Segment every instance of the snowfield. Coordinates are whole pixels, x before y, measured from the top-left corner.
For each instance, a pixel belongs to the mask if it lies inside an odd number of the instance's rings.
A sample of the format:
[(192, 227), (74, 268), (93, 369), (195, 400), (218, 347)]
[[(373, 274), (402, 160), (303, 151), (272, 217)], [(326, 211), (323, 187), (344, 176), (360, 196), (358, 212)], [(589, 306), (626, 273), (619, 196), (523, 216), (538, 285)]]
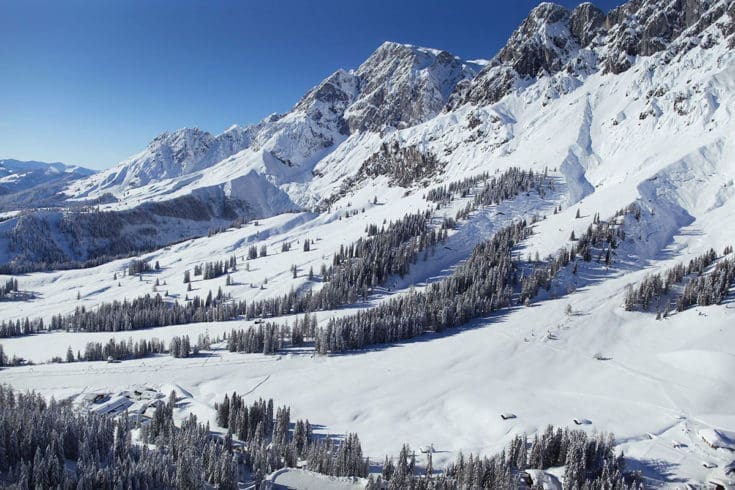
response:
[[(625, 73), (553, 74), (526, 81), (495, 104), (439, 110), (438, 99), (425, 100), (432, 116), (410, 126), (375, 132), (339, 133), (331, 121), (317, 127), (303, 114), (324, 103), (307, 97), (297, 111), (262, 123), (259, 145), (240, 148), (252, 135), (237, 127), (226, 140), (200, 160), (212, 166), (186, 168), (185, 175), (149, 176), (136, 188), (119, 168), (74, 183), (70, 191), (96, 196), (112, 188), (122, 199), (102, 209), (126, 209), (142, 201), (167, 199), (221, 186), (232, 196), (249, 196), (265, 218), (207, 237), (184, 241), (140, 256), (161, 270), (131, 277), (125, 274), (131, 259), (121, 259), (88, 269), (31, 273), (18, 276), (20, 289), (34, 297), (27, 301), (0, 301), (0, 319), (44, 318), (157, 292), (179, 302), (219, 290), (247, 302), (320, 288), (319, 268), (331, 265), (335, 252), (366, 235), (368, 224), (384, 225), (409, 213), (434, 209), (433, 226), (454, 215), (474, 197), (458, 198), (439, 210), (424, 197), (429, 189), (488, 171), (491, 177), (513, 167), (549, 173), (555, 187), (542, 198), (534, 191), (472, 213), (426, 259), (420, 258), (405, 277), (394, 277), (364, 302), (315, 314), (321, 326), (330, 318), (348, 315), (445, 278), (470, 255), (472, 248), (515, 220), (537, 218), (532, 235), (517, 248), (517, 257), (547, 259), (586, 231), (597, 213), (604, 220), (634, 202), (642, 209), (639, 221), (626, 217), (625, 237), (608, 270), (594, 258), (573, 274), (564, 269), (555, 280), (555, 288), (527, 306), (515, 306), (442, 333), (427, 334), (409, 341), (335, 355), (315, 355), (312, 344), (271, 355), (229, 353), (222, 341), (195, 357), (178, 359), (165, 355), (115, 362), (48, 363), (52, 357), (82, 350), (91, 341), (208, 336), (215, 338), (255, 323), (244, 319), (111, 333), (56, 332), (0, 340), (6, 355), (34, 363), (0, 370), (0, 382), (60, 399), (147, 386), (163, 393), (176, 390), (184, 401), (176, 406), (177, 421), (192, 413), (216, 426), (214, 404), (235, 390), (250, 402), (261, 397), (291, 406), (291, 419), (308, 418), (321, 434), (359, 433), (364, 453), (377, 465), (407, 442), (415, 449), (434, 444), (433, 467), (444, 468), (460, 453), (491, 454), (501, 451), (517, 434), (535, 435), (551, 425), (614, 434), (630, 470), (640, 471), (651, 488), (699, 488), (715, 479), (735, 489), (735, 475), (726, 473), (735, 458), (735, 290), (720, 305), (687, 308), (657, 321), (656, 314), (624, 310), (625, 290), (651, 274), (690, 260), (713, 248), (719, 256), (735, 239), (735, 53), (724, 41), (688, 50), (672, 61), (663, 53), (639, 58)], [(404, 189), (388, 176), (350, 180), (385, 143), (437, 154), (442, 167)], [(330, 478), (291, 468), (270, 476), (273, 488), (354, 488), (366, 482)], [(198, 264), (238, 257), (230, 286), (224, 276), (208, 280), (193, 276), (190, 292), (182, 278)], [(328, 81), (355, 100), (354, 72), (338, 72)], [(334, 146), (307, 146), (303, 135), (312, 130), (333, 139)], [(125, 162), (144, 172), (153, 147)], [(252, 245), (267, 247), (268, 256), (244, 260)], [(274, 148), (283, 150), (296, 164), (287, 166), (273, 155)], [(552, 470), (544, 478), (549, 489), (559, 483)], [(195, 152), (198, 138), (206, 138), (197, 133), (186, 142)], [(454, 81), (470, 77), (462, 63)], [(329, 206), (318, 213), (315, 206), (332, 196)], [(439, 54), (421, 50), (422, 60)], [(293, 323), (294, 315), (275, 321)]]
[[(359, 432), (365, 453), (375, 462), (397, 452), (404, 440), (414, 447), (435, 444), (434, 464), (440, 468), (462, 451), (488, 453), (499, 451), (518, 433), (534, 434), (548, 424), (577, 427), (574, 418), (591, 422), (580, 427), (589, 431), (614, 432), (631, 465), (658, 484), (705, 480), (729, 463), (730, 452), (711, 448), (699, 434), (701, 430), (735, 431), (735, 389), (731, 377), (735, 363), (733, 304), (687, 310), (656, 322), (653, 315), (623, 311), (622, 304), (626, 286), (640, 280), (649, 270), (663, 268), (683, 259), (682, 250), (700, 251), (701, 236), (684, 228), (676, 233), (669, 246), (653, 258), (638, 257), (647, 250), (645, 237), (632, 237), (620, 248), (638, 268), (623, 262), (601, 276), (594, 265), (576, 274), (573, 294), (502, 312), (457, 330), (427, 335), (410, 342), (326, 357), (314, 356), (308, 349), (271, 356), (229, 353), (220, 346), (193, 359), (175, 359), (165, 356), (111, 363), (40, 364), (3, 370), (0, 377), (17, 388), (37, 390), (60, 399), (86, 392), (123, 390), (130, 386), (181, 387), (192, 399), (177, 415), (180, 419), (192, 411), (214, 423), (213, 404), (232, 391), (291, 405), (293, 418), (308, 418), (329, 434)], [(303, 271), (342, 244), (364, 233), (365, 224), (395, 213), (395, 207), (379, 204), (349, 219), (284, 215), (204, 239), (183, 243), (149, 256), (161, 263), (163, 271), (141, 280), (125, 277), (118, 288), (111, 274), (126, 268), (125, 260), (86, 270), (23, 276), (21, 280), (39, 295), (30, 303), (1, 303), (6, 315), (27, 315), (20, 308), (32, 308), (36, 314), (68, 311), (78, 303), (87, 304), (149, 292), (154, 276), (168, 283), (169, 295), (185, 295), (182, 270), (198, 262), (237, 253), (255, 232), (274, 248), (284, 239), (320, 238), (311, 252), (295, 250), (249, 261), (250, 273), (241, 265), (233, 277), (239, 285), (226, 287), (237, 297), (254, 298), (282, 293), (309, 282), (303, 278), (292, 279), (288, 268), (296, 262)], [(6, 353), (41, 363), (65, 353), (67, 346), (82, 351), (87, 341), (148, 338), (170, 339), (173, 335), (208, 333), (212, 338), (252, 322), (234, 321), (196, 324), (114, 333), (53, 333), (2, 340)], [(581, 233), (591, 218), (573, 219), (573, 207), (540, 222), (522, 252), (549, 252), (565, 244), (572, 224)], [(370, 301), (375, 302), (446, 274), (447, 265), (460, 260), (454, 250), (439, 247), (433, 257), (416, 265), (409, 276)], [(499, 209), (491, 208), (473, 214), (446, 243), (450, 247), (491, 236)], [(503, 208), (511, 214), (547, 210), (550, 203), (521, 196)], [(195, 281), (192, 296), (224, 285), (224, 277), (209, 281)], [(710, 234), (707, 244), (735, 239), (725, 227)], [(320, 320), (353, 312), (354, 308), (317, 313)], [(249, 282), (260, 284), (266, 276), (270, 279), (265, 290), (250, 288)], [(403, 197), (402, 211), (421, 199)], [(714, 470), (702, 467), (703, 459), (718, 464)], [(501, 420), (502, 412), (512, 412), (516, 419)], [(549, 240), (560, 227), (561, 240)], [(80, 289), (82, 300), (74, 300), (75, 290)], [(606, 360), (593, 358), (599, 352)]]

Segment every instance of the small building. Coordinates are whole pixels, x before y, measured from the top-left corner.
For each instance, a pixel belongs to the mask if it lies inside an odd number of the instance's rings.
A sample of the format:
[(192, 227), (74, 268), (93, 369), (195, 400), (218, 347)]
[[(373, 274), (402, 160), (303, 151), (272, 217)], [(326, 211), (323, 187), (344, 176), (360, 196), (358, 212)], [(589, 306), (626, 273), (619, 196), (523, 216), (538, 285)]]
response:
[(512, 413), (508, 412), (504, 412), (500, 414), (502, 420), (516, 419), (516, 415)]

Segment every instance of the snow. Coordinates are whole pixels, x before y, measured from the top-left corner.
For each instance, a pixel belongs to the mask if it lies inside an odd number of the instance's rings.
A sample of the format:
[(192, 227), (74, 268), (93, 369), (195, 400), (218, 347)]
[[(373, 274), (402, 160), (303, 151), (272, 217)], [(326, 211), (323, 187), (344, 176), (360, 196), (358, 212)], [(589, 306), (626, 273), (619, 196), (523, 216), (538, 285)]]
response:
[(713, 429), (702, 429), (697, 434), (710, 446), (715, 449), (725, 449), (731, 451), (735, 451), (735, 441), (732, 436), (726, 435), (721, 431)]
[(366, 480), (357, 478), (331, 477), (301, 469), (287, 468), (278, 471), (269, 476), (266, 480), (266, 488), (275, 490), (280, 489), (297, 488), (301, 490), (331, 490), (360, 489), (365, 488)]
[[(317, 314), (319, 321), (346, 314), (446, 276), (472, 248), (514, 216), (545, 215), (522, 248), (523, 255), (538, 252), (543, 258), (567, 244), (571, 231), (582, 234), (596, 212), (604, 219), (634, 201), (643, 209), (641, 221), (629, 220), (615, 267), (608, 272), (592, 264), (573, 277), (562, 275), (562, 286), (575, 292), (481, 318), (459, 329), (343, 355), (313, 357), (308, 349), (269, 356), (228, 353), (220, 347), (185, 360), (162, 356), (114, 363), (41, 364), (71, 348), (77, 351), (90, 341), (209, 334), (213, 337), (250, 323), (242, 321), (195, 324), (119, 333), (53, 333), (1, 341), (6, 352), (40, 364), (0, 370), (0, 381), (60, 398), (98, 391), (112, 393), (135, 386), (151, 386), (163, 393), (175, 389), (185, 402), (178, 404), (177, 418), (192, 412), (214, 423), (213, 404), (233, 390), (252, 398), (269, 397), (292, 407), (292, 418), (307, 418), (327, 434), (359, 433), (365, 453), (375, 462), (398, 452), (404, 441), (415, 447), (435, 445), (434, 467), (443, 467), (461, 451), (489, 454), (501, 450), (516, 434), (542, 432), (547, 424), (614, 433), (631, 469), (641, 470), (649, 487), (673, 488), (727, 479), (725, 468), (731, 463), (735, 425), (735, 316), (732, 295), (723, 305), (691, 309), (656, 322), (655, 315), (623, 311), (624, 290), (648, 274), (735, 243), (734, 213), (735, 55), (721, 43), (709, 49), (696, 48), (665, 66), (661, 56), (642, 58), (624, 74), (553, 75), (529, 82), (496, 104), (442, 112), (412, 126), (380, 134), (369, 132), (341, 136), (332, 125), (320, 126), (299, 111), (266, 120), (255, 144), (184, 176), (124, 189), (121, 202), (107, 206), (112, 210), (222, 186), (228, 195), (250, 198), (266, 214), (314, 205), (332, 194), (386, 141), (419, 146), (439, 155), (446, 169), (425, 184), (431, 187), (488, 171), (492, 174), (514, 166), (550, 171), (559, 186), (546, 202), (529, 195), (476, 213), (449, 237), (448, 245), (364, 304)], [(423, 199), (423, 183), (408, 190), (390, 186), (385, 177), (355, 183), (326, 213), (297, 212), (270, 217), (211, 237), (185, 241), (142, 256), (163, 268), (139, 279), (120, 276), (130, 260), (119, 260), (91, 269), (27, 274), (19, 278), (20, 287), (37, 295), (32, 302), (0, 302), (2, 318), (44, 317), (152, 292), (154, 280), (177, 301), (221, 287), (238, 299), (250, 301), (321, 286), (305, 277), (310, 267), (316, 272), (341, 246), (364, 236), (366, 227), (434, 206)], [(269, 256), (238, 264), (233, 286), (224, 288), (225, 277), (206, 281), (196, 278), (188, 294), (182, 273), (205, 261), (244, 255), (251, 244), (266, 244)], [(291, 469), (274, 476), (276, 484), (321, 487), (346, 484)], [(335, 141), (329, 148), (318, 148), (301, 136), (312, 130)], [(353, 96), (350, 73), (342, 72), (336, 82)], [(458, 200), (441, 212), (451, 216), (467, 202)], [(552, 471), (542, 476), (550, 489), (559, 483)], [(300, 251), (304, 239), (317, 240), (309, 253)], [(296, 243), (291, 252), (280, 252), (284, 240)], [(285, 155), (296, 164), (290, 167), (277, 159)], [(291, 278), (290, 266), (299, 267), (299, 278)], [(356, 216), (344, 218), (347, 210), (360, 210)], [(269, 152), (277, 148), (285, 152), (278, 158)], [(654, 105), (660, 109), (641, 118)]]

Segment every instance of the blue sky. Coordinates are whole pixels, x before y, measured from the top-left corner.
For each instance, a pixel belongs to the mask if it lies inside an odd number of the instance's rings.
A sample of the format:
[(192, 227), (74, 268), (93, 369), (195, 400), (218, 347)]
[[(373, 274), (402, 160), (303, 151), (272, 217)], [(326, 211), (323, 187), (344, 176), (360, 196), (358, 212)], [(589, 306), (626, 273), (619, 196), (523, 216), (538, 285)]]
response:
[[(446, 50), (465, 59), (492, 57), (538, 1), (343, 0), (198, 1), (27, 0), (0, 0), (0, 158), (57, 161), (104, 169), (144, 148), (148, 141), (161, 132), (194, 125), (217, 134), (233, 124), (252, 124), (270, 113), (287, 111), (306, 91), (338, 68), (355, 68), (386, 39)], [(601, 0), (594, 3), (605, 11), (619, 4), (620, 0)], [(570, 7), (582, 2), (564, 0), (557, 2)]]

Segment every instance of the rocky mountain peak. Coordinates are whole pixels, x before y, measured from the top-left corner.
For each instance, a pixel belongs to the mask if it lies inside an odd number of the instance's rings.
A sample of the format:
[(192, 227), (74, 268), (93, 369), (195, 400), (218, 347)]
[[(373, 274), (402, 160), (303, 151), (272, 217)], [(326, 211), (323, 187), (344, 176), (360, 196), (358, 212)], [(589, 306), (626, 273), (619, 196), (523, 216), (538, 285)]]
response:
[[(713, 24), (719, 26), (723, 36), (731, 36), (730, 45), (735, 45), (735, 0), (631, 0), (606, 14), (589, 2), (580, 5), (571, 11), (557, 4), (545, 2), (536, 7), (514, 32), (506, 44), (485, 69), (471, 82), (460, 83), (450, 98), (448, 108), (452, 109), (464, 104), (487, 104), (497, 102), (518, 86), (519, 80), (532, 78), (545, 74), (552, 75), (564, 71), (573, 76), (583, 76), (596, 70), (618, 74), (630, 68), (638, 56), (649, 56), (669, 48), (685, 33), (696, 36)], [(698, 42), (683, 42), (675, 48), (679, 51), (695, 46)], [(592, 51), (592, 56), (585, 56), (584, 50)]]
[(385, 42), (354, 72), (358, 78), (360, 95), (347, 112), (346, 118), (351, 131), (380, 131), (387, 127), (401, 128), (421, 123), (439, 112), (458, 82), (472, 77), (479, 71), (480, 67), (462, 60), (448, 52), (392, 42)]
[(185, 165), (205, 154), (208, 150), (213, 142), (214, 138), (209, 132), (196, 128), (183, 128), (170, 133), (166, 132), (154, 138), (149, 144), (147, 148), (149, 151), (157, 153), (170, 153), (173, 163), (181, 165)]
[(592, 3), (586, 2), (576, 7), (572, 12), (570, 18), (570, 29), (572, 33), (582, 47), (587, 47), (596, 36), (605, 32), (604, 27), (606, 19), (606, 14)]
[(578, 45), (571, 34), (570, 23), (571, 12), (567, 9), (554, 3), (545, 2), (536, 7), (516, 30), (504, 47), (493, 61), (491, 65), (508, 64), (521, 76), (535, 76), (542, 70), (551, 73), (559, 71), (571, 53), (578, 49)]
[(608, 32), (608, 56), (606, 57), (604, 69), (609, 72), (618, 73), (625, 71), (632, 65), (635, 56), (648, 56), (664, 50), (687, 29), (697, 25), (694, 34), (699, 33), (725, 14), (728, 8), (735, 9), (734, 1), (714, 0), (631, 0), (614, 9), (607, 15), (605, 26)]

